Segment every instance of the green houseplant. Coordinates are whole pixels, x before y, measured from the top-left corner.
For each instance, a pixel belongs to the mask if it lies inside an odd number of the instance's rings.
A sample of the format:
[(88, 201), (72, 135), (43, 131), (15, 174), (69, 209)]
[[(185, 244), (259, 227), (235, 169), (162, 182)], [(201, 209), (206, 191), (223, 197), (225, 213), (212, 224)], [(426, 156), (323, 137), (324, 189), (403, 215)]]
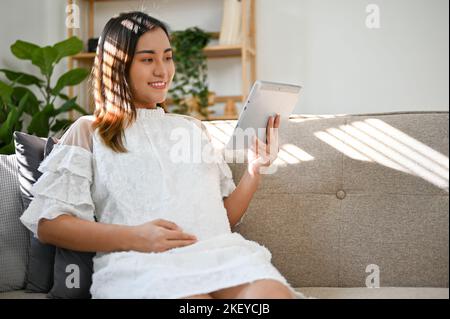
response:
[[(55, 83), (52, 82), (52, 77), (55, 66), (64, 58), (81, 52), (83, 48), (83, 42), (76, 37), (72, 37), (51, 46), (41, 47), (35, 44), (19, 40), (10, 47), (13, 55), (19, 59), (29, 61), (40, 69), (41, 77), (21, 72), (5, 69), (0, 70), (10, 82), (0, 81), (0, 154), (14, 154), (14, 146), (13, 135), (14, 131), (22, 131), (24, 116), (27, 114), (32, 118), (27, 128), (27, 133), (47, 138), (51, 132), (56, 133), (64, 129), (74, 121), (66, 119), (56, 119), (61, 114), (74, 110), (84, 115), (89, 114), (76, 103), (76, 97), (70, 98), (61, 92), (65, 87), (80, 84), (89, 74), (89, 70), (82, 68), (75, 68), (61, 75)], [(34, 85), (41, 94), (41, 100), (36, 96), (31, 89)], [(61, 99), (62, 103), (59, 107), (55, 106), (57, 97)]]
[(192, 27), (185, 30), (171, 33), (171, 41), (174, 52), (174, 60), (176, 68), (176, 72), (173, 81), (174, 87), (169, 90), (169, 95), (176, 106), (171, 112), (182, 114), (199, 115), (207, 118), (210, 112), (208, 111), (210, 93), (208, 89), (207, 76), (207, 63), (203, 50), (208, 44), (212, 36), (208, 33), (197, 27)]

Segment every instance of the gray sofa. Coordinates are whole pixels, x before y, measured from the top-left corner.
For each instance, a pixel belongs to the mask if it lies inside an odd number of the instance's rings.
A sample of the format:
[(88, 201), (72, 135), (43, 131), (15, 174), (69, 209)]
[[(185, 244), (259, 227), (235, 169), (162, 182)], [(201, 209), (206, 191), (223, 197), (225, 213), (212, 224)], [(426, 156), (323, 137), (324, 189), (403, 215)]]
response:
[[(401, 113), (330, 116), (295, 115), (280, 129), (280, 155), (274, 165), (276, 173), (264, 175), (262, 182), (242, 222), (233, 230), (266, 246), (272, 252), (274, 265), (283, 273), (291, 284), (307, 296), (321, 298), (449, 298), (448, 281), (449, 242), (448, 143), (448, 112), (411, 112)], [(236, 121), (205, 122), (216, 146), (221, 147), (231, 133)], [(43, 294), (29, 294), (17, 290), (0, 293), (0, 298), (44, 298)], [(236, 184), (244, 172), (246, 164), (230, 163)], [(0, 195), (20, 201), (19, 189), (17, 184), (10, 193)], [(5, 180), (2, 176), (1, 183), (16, 183), (17, 179)], [(9, 156), (9, 161), (14, 167), (14, 156)], [(20, 203), (15, 214), (20, 217)], [(19, 266), (25, 271), (22, 259)], [(7, 157), (2, 156), (2, 164)]]

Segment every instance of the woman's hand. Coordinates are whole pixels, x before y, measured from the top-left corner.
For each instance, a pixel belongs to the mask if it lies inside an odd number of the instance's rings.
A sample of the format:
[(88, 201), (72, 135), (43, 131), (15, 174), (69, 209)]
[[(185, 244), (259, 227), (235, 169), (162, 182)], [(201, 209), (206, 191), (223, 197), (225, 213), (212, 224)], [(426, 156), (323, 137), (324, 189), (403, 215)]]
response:
[(163, 219), (158, 219), (143, 224), (132, 227), (133, 237), (132, 250), (143, 252), (163, 252), (173, 248), (187, 246), (197, 242), (197, 238), (193, 235), (184, 233), (180, 227), (174, 223)]
[(260, 174), (260, 168), (270, 166), (274, 162), (277, 157), (279, 151), (278, 138), (278, 129), (280, 125), (280, 115), (278, 113), (276, 117), (270, 116), (268, 122), (266, 129), (266, 143), (264, 143), (257, 138), (257, 136), (254, 136), (252, 145), (248, 152), (248, 170), (251, 175), (255, 175)]

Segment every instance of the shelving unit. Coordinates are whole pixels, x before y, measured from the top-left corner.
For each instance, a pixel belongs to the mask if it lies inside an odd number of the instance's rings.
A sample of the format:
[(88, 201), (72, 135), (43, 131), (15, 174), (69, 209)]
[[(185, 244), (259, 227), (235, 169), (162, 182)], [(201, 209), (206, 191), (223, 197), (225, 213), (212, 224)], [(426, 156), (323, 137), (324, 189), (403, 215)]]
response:
[[(236, 45), (219, 45), (207, 46), (204, 50), (205, 56), (209, 59), (234, 58), (241, 57), (241, 62), (242, 88), (241, 95), (231, 96), (226, 96), (217, 94), (215, 98), (215, 103), (226, 103), (225, 112), (223, 116), (209, 116), (209, 120), (228, 120), (237, 119), (237, 112), (234, 103), (246, 101), (250, 86), (256, 79), (256, 38), (255, 15), (255, 0), (242, 0), (242, 28), (243, 40), (242, 44)], [(67, 0), (69, 5), (75, 3), (80, 6), (80, 13), (84, 11), (81, 6), (87, 5), (87, 38), (94, 38), (95, 3), (100, 2), (131, 1), (129, 0)], [(68, 68), (71, 69), (80, 64), (89, 64), (91, 67), (96, 53), (90, 52), (84, 52), (68, 58)], [(87, 103), (89, 107), (88, 111), (92, 113), (93, 109), (92, 99), (90, 97)], [(213, 39), (219, 39), (220, 32), (210, 32)], [(68, 95), (71, 97), (75, 96), (73, 87), (69, 87)], [(68, 28), (67, 33), (68, 37), (74, 36), (73, 29)], [(172, 102), (168, 97), (166, 104), (171, 106)], [(69, 116), (73, 121), (73, 113), (71, 112)], [(82, 39), (86, 45), (88, 39)], [(250, 65), (250, 72), (247, 70)]]

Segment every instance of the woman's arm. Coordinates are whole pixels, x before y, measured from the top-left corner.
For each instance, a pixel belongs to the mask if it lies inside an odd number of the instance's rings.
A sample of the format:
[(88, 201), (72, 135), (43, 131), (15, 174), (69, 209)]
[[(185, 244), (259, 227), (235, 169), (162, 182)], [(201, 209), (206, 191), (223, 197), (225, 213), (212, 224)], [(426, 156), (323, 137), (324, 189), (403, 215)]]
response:
[(235, 226), (245, 213), (253, 196), (257, 189), (259, 185), (261, 178), (259, 173), (254, 174), (253, 176), (246, 170), (245, 174), (244, 174), (235, 190), (227, 197), (224, 200), (224, 205), (227, 211), (227, 214), (231, 227)]
[(270, 166), (276, 158), (279, 152), (278, 139), (278, 129), (280, 125), (280, 116), (278, 115), (274, 117), (269, 117), (266, 129), (266, 143), (261, 142), (258, 138), (255, 137), (252, 149), (249, 149), (248, 158), (248, 168), (242, 178), (235, 190), (228, 197), (224, 199), (224, 205), (226, 209), (231, 228), (236, 225), (245, 213), (253, 196), (257, 189), (261, 180), (261, 168)]
[(105, 224), (84, 220), (67, 214), (63, 214), (54, 219), (50, 220), (44, 218), (39, 221), (38, 228), (38, 236), (40, 241), (47, 244), (51, 244), (59, 247), (77, 251), (90, 252), (107, 252), (131, 250), (130, 243), (133, 242), (131, 227), (111, 224)]
[(50, 220), (44, 218), (39, 221), (38, 228), (38, 236), (40, 241), (46, 243), (59, 247), (77, 251), (92, 252), (108, 252), (125, 251), (154, 252), (162, 252), (174, 248), (186, 246), (194, 244), (197, 240), (196, 236), (191, 234), (185, 233), (176, 223), (162, 219), (153, 220), (140, 225), (132, 226), (111, 224), (107, 224), (84, 220), (68, 214), (63, 214), (54, 219)]

